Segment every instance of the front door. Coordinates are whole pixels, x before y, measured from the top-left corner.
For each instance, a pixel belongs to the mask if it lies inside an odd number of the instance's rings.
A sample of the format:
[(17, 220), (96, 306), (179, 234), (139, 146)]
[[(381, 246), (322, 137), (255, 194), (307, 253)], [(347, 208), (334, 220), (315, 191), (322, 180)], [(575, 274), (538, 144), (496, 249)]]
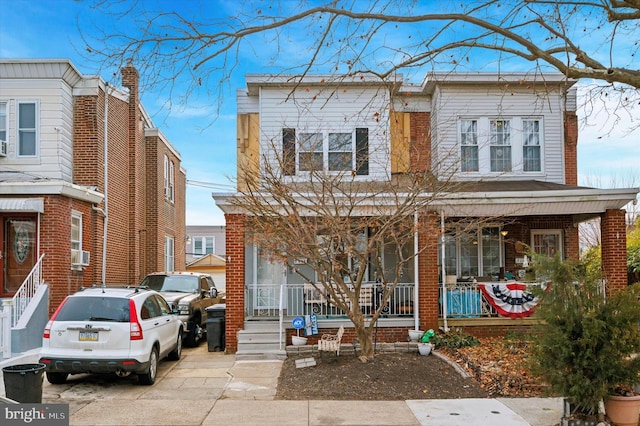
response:
[(6, 215), (0, 215), (2, 219), (2, 226), (0, 230), (0, 237), (3, 242), (0, 254), (0, 268), (2, 272), (0, 275), (0, 296), (13, 296), (21, 286), (25, 279), (31, 271), (37, 259), (37, 219), (35, 215), (24, 214), (16, 214)]

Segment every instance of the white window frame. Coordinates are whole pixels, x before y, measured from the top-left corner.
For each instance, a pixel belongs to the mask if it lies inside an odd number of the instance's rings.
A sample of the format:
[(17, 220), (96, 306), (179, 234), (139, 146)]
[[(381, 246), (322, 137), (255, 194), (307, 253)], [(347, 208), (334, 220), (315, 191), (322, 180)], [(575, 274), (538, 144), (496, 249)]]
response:
[[(71, 213), (71, 219), (70, 217), (71, 225), (70, 239), (71, 247), (71, 265), (80, 265), (82, 262), (82, 258), (83, 236), (82, 230), (83, 226), (83, 216), (81, 212), (73, 210)], [(77, 233), (77, 238), (74, 238), (74, 233), (78, 232)]]
[[(29, 100), (21, 100), (16, 102), (16, 156), (23, 158), (31, 158), (38, 157), (39, 147), (39, 104), (37, 101)], [(34, 104), (34, 127), (20, 127), (20, 105)], [(23, 148), (22, 143), (21, 132), (33, 133), (34, 137), (34, 154), (22, 154)]]
[[(471, 176), (484, 175), (543, 175), (545, 166), (544, 157), (545, 144), (544, 137), (544, 121), (542, 116), (459, 116), (457, 120), (457, 134), (460, 165), (459, 169), (462, 174)], [(533, 122), (538, 122), (539, 157), (539, 170), (524, 171), (524, 165), (525, 136), (524, 125), (526, 121)], [(463, 170), (463, 146), (475, 146), (471, 144), (464, 144), (463, 129), (463, 122), (476, 121), (477, 146), (478, 164), (478, 170)], [(509, 147), (511, 160), (511, 170), (492, 170), (491, 151), (501, 147)], [(504, 121), (510, 123), (510, 140), (509, 145), (495, 144), (491, 129), (491, 121)]]
[(531, 229), (531, 246), (532, 250), (538, 254), (547, 255), (553, 255), (556, 253), (543, 252), (539, 250), (539, 246), (535, 242), (537, 236), (552, 236), (556, 238), (558, 243), (557, 249), (559, 253), (561, 259), (564, 259), (564, 248), (563, 231), (560, 229)]
[[(503, 173), (513, 171), (512, 134), (512, 124), (510, 119), (500, 118), (489, 118), (490, 140), (490, 171), (494, 173), (496, 172)], [(493, 167), (499, 163), (502, 164), (502, 167)]]
[[(192, 238), (193, 244), (193, 254), (197, 255), (214, 254), (215, 252), (215, 236), (198, 236)], [(207, 242), (209, 241), (211, 242), (211, 252), (207, 251), (208, 246)], [(200, 250), (197, 250), (196, 245), (197, 242), (200, 242), (201, 246)]]
[(174, 183), (175, 167), (173, 161), (171, 161), (167, 155), (164, 155), (164, 196), (168, 201), (173, 202), (175, 194), (175, 187)]
[[(523, 173), (538, 173), (542, 172), (543, 168), (543, 155), (544, 141), (543, 122), (541, 118), (533, 117), (522, 117), (522, 165)], [(524, 152), (526, 147), (538, 147), (538, 152), (539, 170), (525, 170), (525, 154)], [(537, 122), (538, 126), (537, 139), (538, 145), (528, 145), (527, 134), (529, 134), (525, 132), (525, 122)]]
[[(296, 152), (296, 166), (298, 173), (308, 173), (312, 172), (311, 167), (306, 167), (301, 158), (302, 155), (322, 156), (322, 170), (313, 169), (314, 172), (342, 173), (349, 172), (356, 169), (356, 129), (354, 128), (351, 132), (334, 130), (326, 131), (299, 131)], [(349, 134), (351, 139), (349, 151), (345, 150), (330, 150), (330, 143), (331, 135), (344, 135)], [(343, 169), (335, 170), (331, 170), (330, 160), (331, 156), (340, 154), (344, 155), (348, 153), (350, 157), (350, 162), (349, 166)], [(319, 137), (321, 138), (311, 146), (306, 146), (305, 142), (309, 137)], [(312, 148), (305, 150), (302, 148)], [(315, 164), (315, 159), (311, 162)]]
[[(463, 267), (463, 258), (462, 254), (463, 250), (464, 240), (466, 238), (476, 250), (476, 260), (477, 276), (482, 277), (487, 276), (488, 271), (484, 271), (493, 265), (485, 265), (483, 230), (493, 228), (497, 229), (497, 243), (499, 246), (498, 267), (503, 267), (505, 262), (504, 243), (504, 238), (499, 231), (503, 228), (496, 224), (486, 224), (477, 228), (463, 232), (462, 228), (452, 228), (447, 232), (446, 239), (446, 251), (449, 253), (454, 252), (455, 260), (455, 271), (450, 270), (450, 266), (446, 268), (446, 275), (465, 276), (462, 271)], [(438, 265), (441, 269), (442, 261), (441, 249), (438, 252)], [(450, 256), (445, 255), (445, 259), (448, 265), (451, 265)]]
[[(460, 118), (458, 121), (458, 132), (460, 151), (461, 158), (460, 169), (463, 173), (468, 173), (479, 172), (479, 157), (478, 134), (478, 120), (471, 118)], [(464, 160), (465, 155), (463, 151), (473, 151), (475, 154), (474, 163), (476, 167), (468, 168), (464, 166), (470, 162)], [(465, 126), (466, 123), (475, 124), (474, 132), (467, 132), (468, 126)]]
[(8, 131), (9, 133), (8, 124), (8, 113), (9, 103), (5, 101), (0, 101), (0, 131), (1, 132), (4, 131), (4, 138), (1, 133), (0, 134), (0, 141), (8, 142)]
[(169, 236), (164, 236), (164, 271), (174, 271), (175, 265), (175, 242), (173, 237)]

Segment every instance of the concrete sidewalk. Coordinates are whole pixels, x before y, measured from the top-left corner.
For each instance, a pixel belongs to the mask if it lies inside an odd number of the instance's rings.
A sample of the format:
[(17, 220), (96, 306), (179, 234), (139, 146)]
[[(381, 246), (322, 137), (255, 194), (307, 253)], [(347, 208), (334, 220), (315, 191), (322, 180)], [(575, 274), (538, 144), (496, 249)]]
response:
[[(235, 356), (207, 350), (207, 344), (185, 349), (179, 362), (165, 361), (161, 363), (157, 382), (152, 386), (139, 386), (135, 377), (120, 378), (87, 375), (71, 376), (66, 385), (50, 385), (45, 378), (43, 388), (43, 403), (69, 403), (70, 425), (258, 425), (262, 426), (301, 425), (433, 425), (550, 426), (558, 424), (562, 415), (562, 398), (427, 400), (395, 401), (352, 401), (312, 400), (290, 401), (274, 400), (282, 361), (236, 361)], [(37, 362), (37, 352), (26, 358), (12, 360), (11, 364)], [(4, 383), (0, 389), (4, 396)]]

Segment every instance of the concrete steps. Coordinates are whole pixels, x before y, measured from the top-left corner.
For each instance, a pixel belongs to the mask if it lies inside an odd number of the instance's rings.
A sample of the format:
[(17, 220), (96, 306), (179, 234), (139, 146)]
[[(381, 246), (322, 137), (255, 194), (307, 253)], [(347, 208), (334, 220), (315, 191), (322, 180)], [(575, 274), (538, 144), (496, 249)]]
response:
[(242, 360), (278, 359), (283, 360), (287, 357), (284, 343), (281, 349), (280, 342), (279, 322), (266, 321), (256, 322), (246, 321), (244, 330), (238, 331), (238, 349), (236, 353), (236, 359)]

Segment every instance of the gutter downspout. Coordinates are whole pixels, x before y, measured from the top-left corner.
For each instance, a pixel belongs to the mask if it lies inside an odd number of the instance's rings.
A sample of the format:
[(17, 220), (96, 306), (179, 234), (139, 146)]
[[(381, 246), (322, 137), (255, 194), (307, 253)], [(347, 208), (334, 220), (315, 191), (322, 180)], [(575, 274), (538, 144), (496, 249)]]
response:
[(443, 318), (444, 320), (443, 329), (444, 333), (449, 331), (447, 320), (447, 313), (448, 307), (447, 298), (446, 279), (445, 256), (445, 222), (444, 213), (441, 209), (441, 235), (440, 239), (441, 243), (441, 258), (442, 256), (441, 265), (442, 287), (443, 313)]
[(108, 112), (109, 84), (105, 82), (106, 86), (105, 92), (104, 111), (104, 156), (103, 154), (104, 162), (104, 211), (103, 234), (102, 268), (101, 282), (104, 287), (106, 284), (106, 261), (107, 241), (108, 219)]
[(419, 315), (419, 262), (418, 255), (419, 249), (418, 226), (418, 212), (414, 211), (414, 276), (415, 283), (414, 288), (414, 301), (413, 305), (414, 317), (414, 330), (420, 330)]

